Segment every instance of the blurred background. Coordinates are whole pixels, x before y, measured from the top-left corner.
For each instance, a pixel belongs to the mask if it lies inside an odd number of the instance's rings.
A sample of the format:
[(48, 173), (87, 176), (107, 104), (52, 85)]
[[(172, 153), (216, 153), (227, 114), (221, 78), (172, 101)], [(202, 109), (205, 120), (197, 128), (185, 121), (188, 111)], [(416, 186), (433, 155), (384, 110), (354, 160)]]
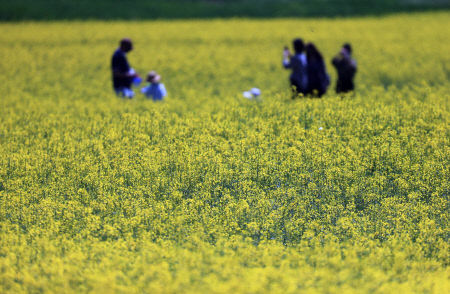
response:
[(51, 20), (96, 19), (108, 20), (119, 19), (127, 20), (188, 18), (247, 17), (266, 18), (273, 17), (333, 17), (379, 15), (393, 13), (415, 11), (450, 10), (450, 0), (150, 0), (98, 0), (94, 1), (88, 0), (21, 0), (9, 1), (1, 0), (0, 5), (0, 21), (32, 20)]

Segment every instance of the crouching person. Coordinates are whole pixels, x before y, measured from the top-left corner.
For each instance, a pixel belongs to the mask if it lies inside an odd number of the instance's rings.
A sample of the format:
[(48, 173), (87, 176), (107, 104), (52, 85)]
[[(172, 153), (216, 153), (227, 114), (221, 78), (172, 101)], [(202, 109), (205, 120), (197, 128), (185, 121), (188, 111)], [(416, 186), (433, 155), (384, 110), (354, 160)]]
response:
[(163, 83), (160, 83), (161, 77), (154, 71), (152, 71), (148, 73), (146, 81), (149, 83), (147, 86), (141, 89), (141, 92), (146, 95), (146, 97), (150, 99), (151, 98), (155, 101), (162, 100), (167, 94), (167, 92)]

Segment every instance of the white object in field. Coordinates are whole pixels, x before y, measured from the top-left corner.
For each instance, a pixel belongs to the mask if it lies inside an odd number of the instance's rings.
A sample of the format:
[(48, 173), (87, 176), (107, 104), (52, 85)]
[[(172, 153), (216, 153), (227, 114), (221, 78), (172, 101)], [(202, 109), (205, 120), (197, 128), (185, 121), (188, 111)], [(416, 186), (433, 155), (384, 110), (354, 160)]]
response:
[(251, 91), (252, 95), (256, 97), (261, 95), (261, 90), (257, 88), (252, 88)]
[(244, 93), (243, 91), (243, 96), (248, 99), (252, 99), (253, 97), (253, 96), (250, 91), (245, 91)]
[(253, 88), (249, 91), (247, 91), (243, 92), (243, 96), (248, 99), (254, 99), (258, 98), (261, 94), (261, 90), (257, 88)]
[(323, 127), (319, 127), (320, 132), (322, 129), (323, 131)]
[(123, 91), (123, 96), (126, 98), (130, 98), (130, 99), (134, 97), (134, 91), (130, 89), (126, 89), (126, 87)]

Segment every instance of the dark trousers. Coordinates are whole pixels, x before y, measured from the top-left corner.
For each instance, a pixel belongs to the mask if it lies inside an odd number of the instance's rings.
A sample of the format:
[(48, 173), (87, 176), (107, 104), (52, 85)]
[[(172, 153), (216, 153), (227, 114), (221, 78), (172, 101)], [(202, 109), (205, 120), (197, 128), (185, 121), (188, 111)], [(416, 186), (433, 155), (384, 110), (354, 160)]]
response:
[(307, 91), (307, 90), (303, 88), (300, 82), (295, 79), (290, 78), (290, 81), (292, 93), (292, 99), (294, 99), (300, 95), (306, 95)]

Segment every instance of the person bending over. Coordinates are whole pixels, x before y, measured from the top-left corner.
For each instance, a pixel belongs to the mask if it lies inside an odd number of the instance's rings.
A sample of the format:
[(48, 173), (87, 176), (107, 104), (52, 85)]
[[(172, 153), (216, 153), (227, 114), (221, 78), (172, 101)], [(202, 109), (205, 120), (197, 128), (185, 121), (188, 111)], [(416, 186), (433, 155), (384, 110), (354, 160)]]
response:
[(126, 54), (133, 50), (133, 46), (132, 42), (129, 38), (125, 38), (120, 41), (119, 47), (113, 54), (111, 63), (112, 73), (113, 86), (114, 90), (117, 95), (122, 97), (131, 99), (135, 95), (131, 88), (132, 83), (134, 79), (139, 76), (130, 67), (126, 57)]

